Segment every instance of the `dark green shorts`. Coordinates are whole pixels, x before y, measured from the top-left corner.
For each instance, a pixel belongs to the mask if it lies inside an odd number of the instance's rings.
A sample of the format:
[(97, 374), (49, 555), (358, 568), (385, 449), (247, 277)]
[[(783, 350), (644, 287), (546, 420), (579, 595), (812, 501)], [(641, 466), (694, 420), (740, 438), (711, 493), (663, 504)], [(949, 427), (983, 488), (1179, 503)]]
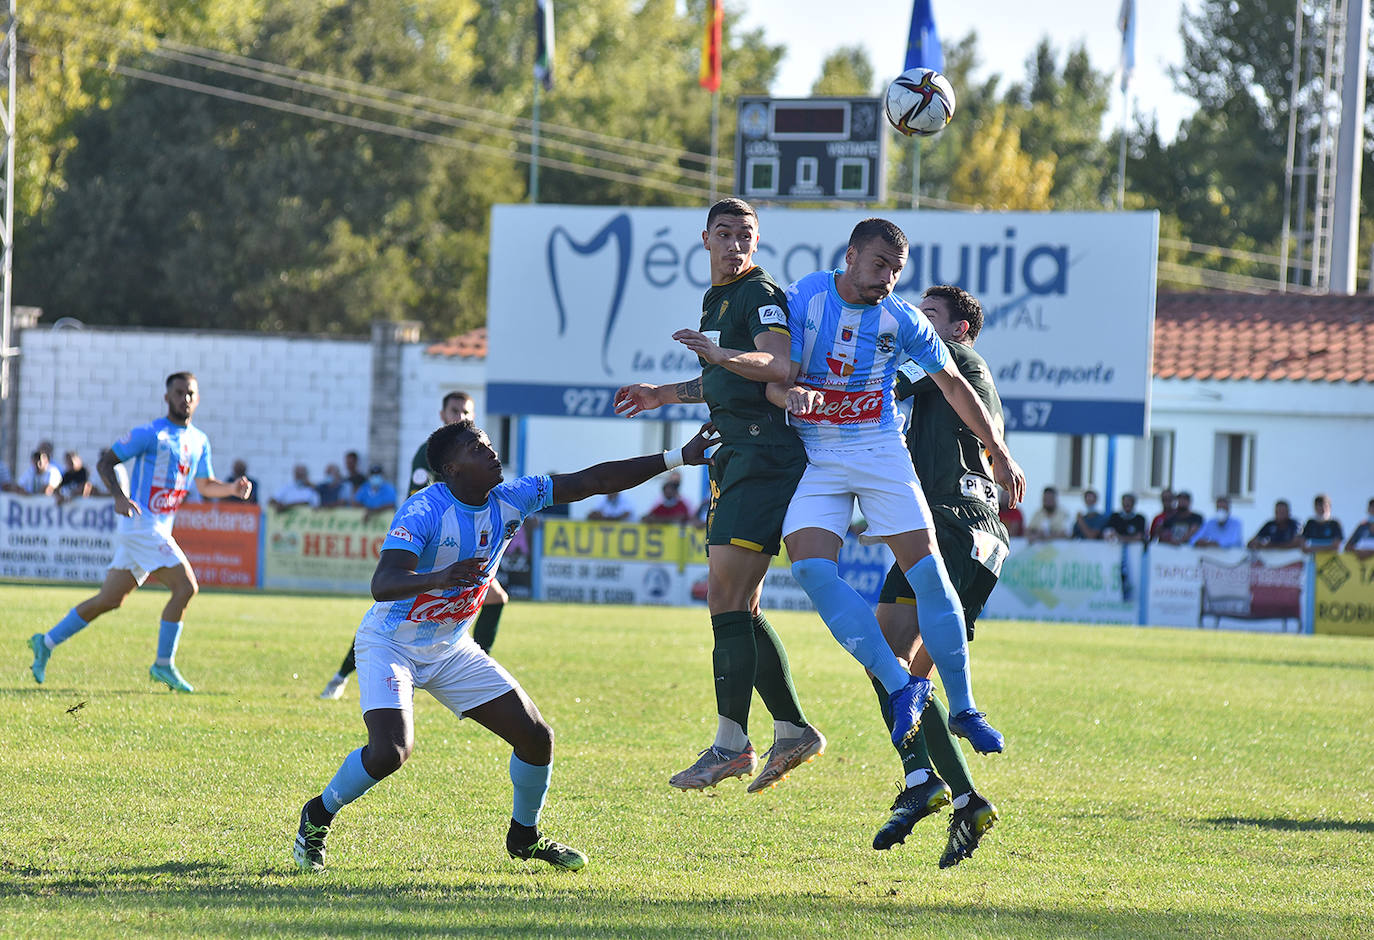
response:
[[(935, 504), (931, 506), (937, 543), (954, 587), (963, 605), (968, 639), (973, 640), (975, 622), (997, 582), (1002, 563), (1008, 554), (1008, 533), (995, 512), (980, 502), (962, 501), (954, 504)], [(888, 574), (880, 594), (880, 603), (915, 604), (915, 598), (902, 570), (894, 563)]]
[(722, 444), (715, 453), (710, 469), (711, 503), (707, 525), (708, 553), (710, 545), (736, 545), (776, 556), (780, 550), (781, 528), (788, 505), (806, 466), (805, 451), (800, 441), (783, 445)]

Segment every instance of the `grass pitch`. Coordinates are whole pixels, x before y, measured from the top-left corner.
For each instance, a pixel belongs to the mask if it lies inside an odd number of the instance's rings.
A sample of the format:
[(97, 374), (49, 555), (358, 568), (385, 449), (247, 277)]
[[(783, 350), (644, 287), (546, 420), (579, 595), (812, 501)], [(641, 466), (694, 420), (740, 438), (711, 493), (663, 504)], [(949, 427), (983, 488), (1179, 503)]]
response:
[[(289, 857), (299, 809), (363, 738), (354, 683), (341, 703), (315, 697), (344, 654), (366, 600), (206, 593), (192, 605), (177, 664), (199, 691), (178, 696), (147, 680), (163, 593), (145, 589), (54, 653), (44, 687), (30, 679), (26, 641), (90, 592), (86, 589), (0, 586), (0, 646), (9, 665), (0, 680), (0, 746), (11, 761), (0, 794), (0, 936), (347, 936), (452, 934), (561, 936), (1289, 937), (1374, 937), (1374, 641), (1353, 639), (994, 622), (981, 623), (973, 657), (979, 704), (1009, 740), (1006, 755), (971, 759), (977, 783), (1003, 815), (971, 860), (940, 872), (947, 814), (922, 821), (906, 844), (883, 854), (869, 848), (900, 778), (868, 681), (812, 615), (775, 613), (809, 717), (830, 739), (827, 753), (773, 790), (750, 796), (738, 780), (703, 794), (676, 792), (665, 781), (709, 742), (714, 730), (709, 627), (702, 610), (513, 604), (505, 615), (495, 652), (538, 702), (557, 733), (554, 783), (542, 827), (592, 857), (578, 875), (507, 860), (502, 843), (510, 806), (506, 746), (418, 694), (413, 761), (337, 817), (326, 875), (300, 875)], [(753, 733), (760, 752), (772, 741), (766, 713), (756, 700)]]

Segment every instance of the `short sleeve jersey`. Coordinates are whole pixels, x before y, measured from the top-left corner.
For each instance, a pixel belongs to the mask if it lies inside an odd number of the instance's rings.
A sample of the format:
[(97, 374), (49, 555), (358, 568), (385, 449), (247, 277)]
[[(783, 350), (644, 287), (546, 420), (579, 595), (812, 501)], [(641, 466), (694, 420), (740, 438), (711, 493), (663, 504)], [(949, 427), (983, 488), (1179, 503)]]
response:
[(364, 616), (358, 631), (384, 637), (400, 645), (419, 648), (458, 643), (477, 614), (506, 549), (527, 516), (549, 505), (552, 498), (552, 479), (545, 475), (521, 477), (493, 488), (483, 506), (471, 506), (458, 501), (446, 484), (433, 484), (406, 500), (397, 512), (380, 550), (401, 550), (417, 555), (416, 572), (430, 572), (469, 558), (484, 558), (484, 576), (478, 584), (421, 593), (415, 597), (376, 602)]
[(823, 405), (811, 414), (791, 419), (807, 449), (840, 450), (862, 449), (901, 439), (902, 420), (894, 397), (897, 366), (909, 358), (928, 373), (945, 369), (949, 353), (923, 313), (893, 294), (874, 306), (848, 304), (840, 296), (836, 287), (837, 271), (821, 271), (803, 277), (787, 289), (792, 358), (799, 366), (797, 384), (824, 392)]
[(210, 442), (205, 434), (190, 424), (179, 426), (164, 417), (132, 429), (112, 445), (111, 450), (121, 463), (133, 461), (129, 471), (129, 498), (139, 507), (140, 513), (131, 517), (120, 517), (119, 532), (155, 531), (165, 536), (171, 536), (176, 511), (186, 497), (194, 479), (213, 478)]
[(1338, 520), (1334, 519), (1321, 520), (1314, 517), (1305, 523), (1302, 533), (1303, 537), (1312, 547), (1332, 546), (1336, 545), (1343, 539), (1343, 533), (1341, 525)]
[(1256, 536), (1261, 544), (1288, 543), (1299, 535), (1299, 525), (1296, 519), (1290, 517), (1281, 521), (1277, 519), (1271, 519), (1262, 526)]
[[(925, 494), (932, 502), (943, 503), (958, 499), (971, 499), (998, 509), (997, 492), (983, 443), (956, 413), (932, 378), (909, 361), (899, 367), (896, 379), (897, 396), (913, 398), (911, 421), (906, 434), (908, 448)], [(949, 354), (998, 427), (1002, 424), (1002, 405), (985, 360), (971, 347), (963, 343), (945, 344)]]
[[(789, 336), (786, 293), (762, 267), (754, 266), (732, 281), (711, 287), (704, 296), (700, 329), (724, 348), (755, 350), (755, 337), (766, 332)], [(770, 443), (795, 442), (795, 432), (788, 427), (783, 411), (768, 401), (765, 394), (766, 383), (749, 380), (723, 367), (700, 360), (702, 367), (702, 390), (712, 418), (725, 442)]]
[(1113, 531), (1121, 536), (1127, 537), (1140, 535), (1144, 534), (1146, 523), (1142, 514), (1135, 514), (1127, 515), (1121, 512), (1114, 512), (1107, 520), (1105, 528)]

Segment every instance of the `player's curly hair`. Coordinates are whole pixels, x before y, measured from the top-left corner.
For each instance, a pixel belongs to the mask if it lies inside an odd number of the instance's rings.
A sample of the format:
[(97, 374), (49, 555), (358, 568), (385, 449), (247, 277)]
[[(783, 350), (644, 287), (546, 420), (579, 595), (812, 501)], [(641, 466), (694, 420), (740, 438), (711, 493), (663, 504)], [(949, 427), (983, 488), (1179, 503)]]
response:
[(908, 248), (908, 240), (901, 228), (889, 220), (878, 218), (868, 218), (859, 222), (852, 231), (848, 243), (848, 247), (860, 250), (872, 240), (880, 239), (896, 251)]
[(473, 421), (464, 418), (458, 422), (440, 427), (429, 436), (426, 443), (426, 461), (436, 474), (443, 465), (451, 460), (458, 445), (466, 435), (476, 433), (477, 429)]
[(751, 218), (757, 223), (758, 219), (756, 210), (749, 202), (737, 197), (726, 197), (714, 203), (708, 212), (706, 227), (708, 231), (717, 217), (722, 215), (737, 216)]
[(975, 341), (983, 326), (984, 318), (980, 302), (966, 290), (953, 285), (932, 285), (923, 292), (922, 297), (940, 297), (948, 303), (952, 316), (957, 320), (966, 320), (969, 324), (967, 335), (970, 342)]

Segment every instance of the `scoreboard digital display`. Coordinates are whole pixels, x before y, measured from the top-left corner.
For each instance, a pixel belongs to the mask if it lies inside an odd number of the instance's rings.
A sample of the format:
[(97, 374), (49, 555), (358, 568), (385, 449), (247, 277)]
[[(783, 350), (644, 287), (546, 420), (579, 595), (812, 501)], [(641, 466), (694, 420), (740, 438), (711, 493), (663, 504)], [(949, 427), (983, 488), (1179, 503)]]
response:
[(829, 201), (879, 202), (885, 198), (886, 136), (879, 98), (842, 98), (782, 99), (744, 95), (739, 99), (736, 144), (737, 190), (743, 197), (767, 201)]

